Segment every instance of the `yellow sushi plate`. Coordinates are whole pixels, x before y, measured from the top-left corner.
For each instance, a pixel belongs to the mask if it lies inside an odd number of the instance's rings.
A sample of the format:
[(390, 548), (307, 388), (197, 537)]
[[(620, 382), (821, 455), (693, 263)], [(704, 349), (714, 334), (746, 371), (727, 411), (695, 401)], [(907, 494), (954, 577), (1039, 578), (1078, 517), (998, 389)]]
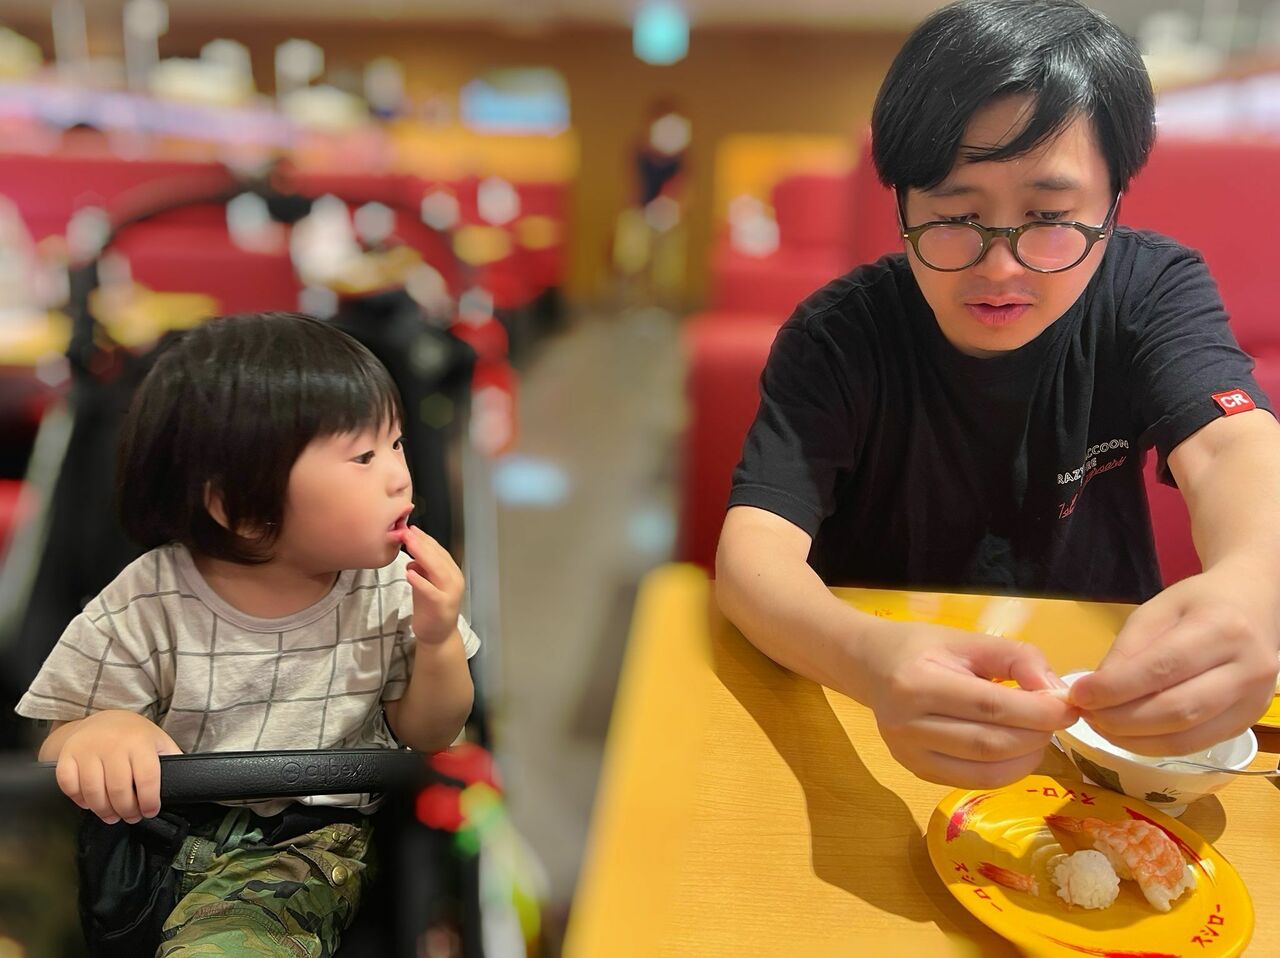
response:
[[(1097, 956), (1101, 958), (1169, 958), (1198, 955), (1225, 958), (1243, 953), (1253, 933), (1254, 913), (1249, 893), (1233, 867), (1198, 833), (1144, 803), (1070, 779), (1032, 776), (996, 790), (958, 790), (948, 795), (932, 813), (925, 840), (934, 869), (961, 905), (994, 931), (1033, 956)], [(1145, 819), (1164, 829), (1177, 844), (1196, 875), (1196, 887), (1178, 899), (1167, 914), (1154, 910), (1133, 881), (1122, 881), (1118, 899), (1107, 909), (1070, 908), (1057, 896), (1046, 866), (1054, 855), (1084, 846), (1065, 847), (1043, 819), (1053, 814), (1120, 822), (1133, 818)], [(1038, 894), (1009, 889), (983, 876), (983, 862), (1035, 877)]]
[(1270, 730), (1280, 730), (1280, 695), (1273, 696), (1270, 707), (1258, 721), (1254, 723), (1254, 727)]

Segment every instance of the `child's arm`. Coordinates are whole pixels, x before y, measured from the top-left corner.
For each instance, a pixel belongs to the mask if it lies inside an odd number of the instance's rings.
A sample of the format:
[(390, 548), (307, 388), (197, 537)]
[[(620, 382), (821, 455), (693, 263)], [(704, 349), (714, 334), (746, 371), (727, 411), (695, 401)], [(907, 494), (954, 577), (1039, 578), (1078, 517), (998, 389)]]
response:
[(400, 742), (422, 752), (436, 752), (448, 747), (455, 740), (471, 710), (474, 693), (463, 643), (457, 624), (464, 587), (463, 575), (446, 550), (418, 528), (412, 526), (403, 533), (403, 542), (413, 560), (405, 569), (414, 597), (413, 627), (416, 643), (413, 666), (401, 699), (383, 702), (388, 723)]
[(55, 723), (39, 750), (40, 761), (57, 761), (56, 776), (60, 789), (78, 805), (95, 813), (107, 824), (122, 820), (133, 824), (144, 817), (154, 817), (159, 811), (160, 769), (158, 755), (182, 752), (163, 730), (142, 715), (122, 710), (105, 710), (79, 720)]

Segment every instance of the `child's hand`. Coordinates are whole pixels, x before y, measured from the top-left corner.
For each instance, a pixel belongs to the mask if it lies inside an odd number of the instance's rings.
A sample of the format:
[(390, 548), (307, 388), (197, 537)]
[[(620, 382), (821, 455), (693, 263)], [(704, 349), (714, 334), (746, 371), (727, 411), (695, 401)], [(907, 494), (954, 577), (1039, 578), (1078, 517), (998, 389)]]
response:
[(419, 643), (433, 645), (444, 643), (456, 631), (465, 582), (461, 571), (448, 552), (432, 538), (415, 526), (410, 526), (402, 533), (402, 541), (413, 560), (406, 566), (406, 577), (413, 591), (414, 610), (412, 623), (415, 636)]
[(57, 759), (56, 776), (60, 789), (82, 808), (92, 811), (108, 824), (123, 820), (132, 824), (144, 817), (154, 817), (160, 809), (160, 765), (158, 755), (182, 753), (168, 734), (143, 716), (128, 711), (110, 710), (94, 714), (75, 723), (77, 727), (64, 740)]

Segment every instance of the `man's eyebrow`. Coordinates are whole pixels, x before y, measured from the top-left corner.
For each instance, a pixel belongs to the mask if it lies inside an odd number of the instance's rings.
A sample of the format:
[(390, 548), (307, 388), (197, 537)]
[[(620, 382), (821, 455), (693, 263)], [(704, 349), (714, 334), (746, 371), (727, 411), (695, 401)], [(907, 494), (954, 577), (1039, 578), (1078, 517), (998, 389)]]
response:
[(1054, 174), (1028, 181), (1025, 185), (1032, 189), (1046, 191), (1064, 192), (1069, 191), (1079, 191), (1083, 189), (1083, 185), (1077, 180), (1065, 174)]
[[(1085, 188), (1079, 181), (1065, 174), (1052, 174), (1027, 181), (1023, 185), (1027, 188), (1038, 191), (1059, 192), (1080, 191)], [(952, 184), (942, 184), (932, 189), (923, 191), (932, 198), (940, 199), (977, 194), (984, 192), (977, 187), (962, 182)]]
[(946, 198), (969, 195), (981, 192), (977, 187), (963, 183), (943, 184), (923, 192), (933, 198)]

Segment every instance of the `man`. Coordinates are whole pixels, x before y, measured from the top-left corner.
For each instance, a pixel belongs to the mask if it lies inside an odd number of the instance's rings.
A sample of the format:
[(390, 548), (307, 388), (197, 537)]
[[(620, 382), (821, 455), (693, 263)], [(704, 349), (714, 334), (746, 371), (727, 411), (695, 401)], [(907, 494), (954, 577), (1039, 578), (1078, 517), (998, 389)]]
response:
[[(1199, 256), (1169, 239), (1116, 226), (1125, 187), (1147, 158), (1154, 136), (1152, 90), (1137, 48), (1107, 20), (1073, 0), (964, 0), (937, 11), (911, 35), (889, 71), (872, 114), (874, 157), (879, 177), (897, 193), (905, 251), (855, 270), (809, 297), (779, 333), (761, 381), (761, 406), (737, 470), (717, 559), (717, 597), (727, 616), (773, 660), (872, 707), (891, 753), (918, 776), (941, 783), (982, 787), (1014, 781), (1037, 767), (1051, 733), (1083, 715), (1118, 745), (1148, 755), (1187, 753), (1227, 738), (1256, 721), (1271, 700), (1280, 634), (1280, 428), (1229, 330), (1216, 289)], [(1036, 649), (1022, 643), (930, 625), (874, 619), (832, 597), (829, 584), (1066, 595), (1141, 603), (1097, 671), (1060, 696), (1036, 693), (1062, 685)], [(1142, 451), (1154, 447), (1163, 477), (1177, 482), (1189, 506), (1203, 573), (1161, 591), (1141, 474)], [(1009, 675), (1019, 690), (989, 681)]]

